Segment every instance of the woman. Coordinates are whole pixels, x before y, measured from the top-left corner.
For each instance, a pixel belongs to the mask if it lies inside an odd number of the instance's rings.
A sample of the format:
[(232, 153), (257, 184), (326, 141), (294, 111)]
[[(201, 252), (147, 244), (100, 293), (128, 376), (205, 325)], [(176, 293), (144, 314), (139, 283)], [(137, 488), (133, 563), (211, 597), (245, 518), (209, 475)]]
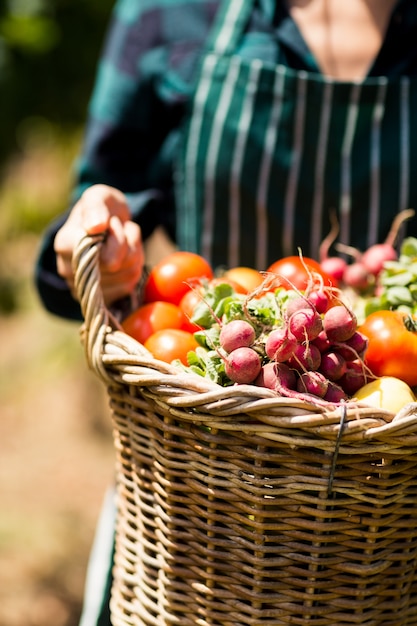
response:
[[(180, 248), (201, 252), (214, 266), (249, 265), (263, 270), (274, 260), (302, 249), (304, 255), (317, 257), (320, 241), (329, 232), (329, 213), (335, 208), (340, 224), (340, 241), (362, 249), (385, 238), (396, 212), (417, 204), (417, 50), (417, 6), (414, 0), (229, 0), (225, 2), (196, 0), (181, 4), (166, 0), (136, 2), (119, 0), (102, 58), (92, 99), (84, 149), (80, 160), (72, 210), (46, 233), (38, 263), (37, 284), (46, 307), (54, 313), (75, 319), (81, 315), (73, 295), (72, 250), (82, 234), (108, 230), (109, 235), (101, 257), (102, 287), (108, 304), (131, 293), (140, 278), (145, 261), (142, 244), (157, 225), (163, 225)], [(416, 233), (416, 221), (407, 223), (408, 233)]]

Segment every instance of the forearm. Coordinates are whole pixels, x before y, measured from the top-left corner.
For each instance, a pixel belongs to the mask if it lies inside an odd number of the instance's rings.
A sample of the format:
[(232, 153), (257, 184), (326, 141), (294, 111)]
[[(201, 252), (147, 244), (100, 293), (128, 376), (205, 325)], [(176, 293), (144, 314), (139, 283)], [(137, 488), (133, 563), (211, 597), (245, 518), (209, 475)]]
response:
[(42, 239), (36, 262), (34, 279), (36, 288), (41, 301), (43, 305), (49, 312), (64, 318), (76, 320), (82, 319), (79, 303), (74, 299), (67, 283), (57, 272), (56, 257), (53, 244), (57, 232), (62, 225), (66, 221), (67, 214), (64, 214), (49, 226)]

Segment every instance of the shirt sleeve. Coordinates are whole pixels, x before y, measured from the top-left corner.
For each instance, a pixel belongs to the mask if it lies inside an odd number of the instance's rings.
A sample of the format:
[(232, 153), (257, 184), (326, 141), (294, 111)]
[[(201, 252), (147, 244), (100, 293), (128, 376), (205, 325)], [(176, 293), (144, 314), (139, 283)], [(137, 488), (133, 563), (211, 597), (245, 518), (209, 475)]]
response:
[[(170, 236), (175, 240), (175, 208), (173, 184), (173, 164), (180, 133), (181, 122), (191, 92), (197, 64), (218, 3), (196, 0), (186, 3), (178, 3), (168, 0), (133, 2), (129, 0), (119, 0), (115, 5), (97, 70), (92, 96), (90, 100), (82, 150), (74, 167), (75, 182), (72, 196), (69, 204), (73, 206), (85, 189), (94, 184), (101, 183), (116, 187), (126, 194), (133, 218), (141, 226), (143, 238), (147, 238), (158, 225), (164, 226)], [(56, 232), (66, 219), (66, 213), (49, 227), (42, 238), (35, 274), (36, 285), (43, 304), (52, 313), (73, 319), (81, 318), (79, 306), (73, 299), (63, 280), (57, 274), (53, 243)]]

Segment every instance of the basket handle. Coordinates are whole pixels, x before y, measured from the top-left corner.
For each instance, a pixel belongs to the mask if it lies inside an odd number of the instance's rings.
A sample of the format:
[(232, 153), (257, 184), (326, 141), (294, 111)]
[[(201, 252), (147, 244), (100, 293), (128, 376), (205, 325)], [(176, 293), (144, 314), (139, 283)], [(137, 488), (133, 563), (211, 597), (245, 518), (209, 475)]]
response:
[[(101, 286), (101, 276), (99, 262), (101, 248), (107, 237), (107, 231), (94, 235), (84, 235), (75, 248), (72, 261), (74, 273), (74, 279), (77, 298), (80, 304), (84, 322), (80, 329), (81, 339), (83, 344), (88, 365), (105, 383), (114, 385), (119, 373), (123, 377), (122, 368), (122, 361), (126, 358), (131, 366), (135, 364), (148, 369), (151, 375), (169, 374), (178, 376), (177, 368), (163, 361), (156, 360), (146, 348), (132, 337), (126, 334), (116, 316), (118, 312), (113, 313), (106, 306)], [(198, 390), (205, 389), (210, 384), (199, 377)]]
[(120, 325), (105, 305), (100, 283), (101, 277), (99, 266), (99, 258), (102, 245), (106, 238), (108, 232), (104, 232), (94, 235), (84, 235), (75, 248), (72, 261), (73, 265), (75, 287), (78, 300), (80, 304), (84, 322), (80, 331), (89, 367), (94, 370), (105, 380), (110, 380), (102, 362), (103, 347), (106, 335), (114, 329), (121, 329)]

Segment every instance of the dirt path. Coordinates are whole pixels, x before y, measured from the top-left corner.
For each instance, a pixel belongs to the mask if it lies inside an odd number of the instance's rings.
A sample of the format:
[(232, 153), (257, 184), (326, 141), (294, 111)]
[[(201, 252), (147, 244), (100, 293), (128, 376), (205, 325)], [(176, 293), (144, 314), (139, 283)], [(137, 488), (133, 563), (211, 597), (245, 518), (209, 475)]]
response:
[(101, 385), (87, 369), (78, 336), (78, 325), (56, 319), (43, 311), (27, 279), (26, 307), (24, 311), (12, 316), (0, 318), (0, 480), (1, 505), (0, 526), (0, 626), (75, 626), (78, 622), (87, 559), (97, 516), (106, 487), (113, 479), (113, 453), (107, 399)]

